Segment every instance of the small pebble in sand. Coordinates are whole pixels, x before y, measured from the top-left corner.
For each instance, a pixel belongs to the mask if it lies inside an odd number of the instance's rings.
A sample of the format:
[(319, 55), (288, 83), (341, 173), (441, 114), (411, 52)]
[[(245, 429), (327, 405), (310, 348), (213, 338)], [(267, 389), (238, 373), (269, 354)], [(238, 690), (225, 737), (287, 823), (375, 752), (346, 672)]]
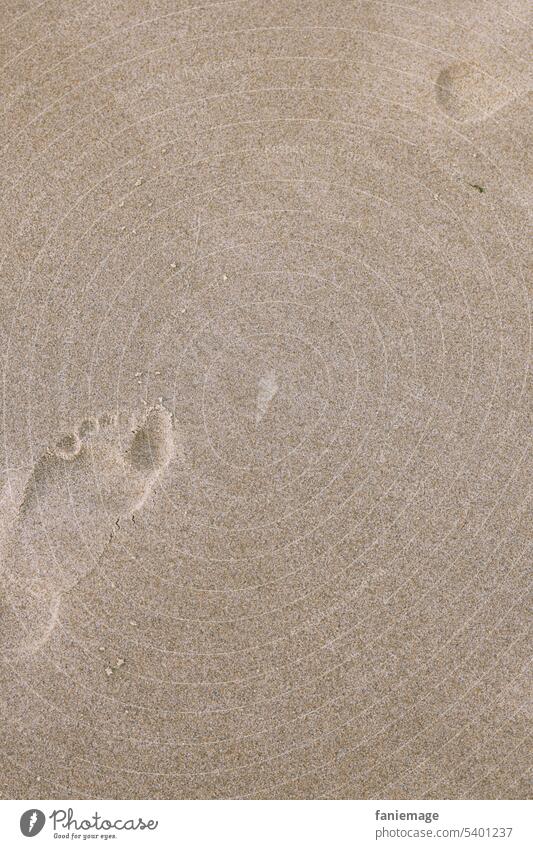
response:
[(111, 667), (107, 666), (106, 668), (105, 666), (105, 673), (109, 678), (113, 673), (113, 671)]
[(105, 651), (105, 647), (103, 646), (99, 646), (99, 649), (97, 649), (101, 652), (104, 652)]
[(226, 274), (223, 274), (223, 280), (226, 281), (227, 281), (228, 278)]
[(129, 622), (130, 626), (136, 627), (137, 625), (138, 627), (138, 622), (134, 620), (130, 620)]
[(124, 207), (125, 201), (123, 200), (122, 199), (119, 203), (119, 207), (122, 208)]
[(117, 669), (122, 667), (125, 663), (125, 659), (124, 658), (120, 658), (117, 660), (116, 667)]
[(170, 262), (172, 263), (170, 264), (172, 269), (175, 269), (177, 266), (178, 265), (174, 262)]
[(142, 177), (135, 182), (135, 187), (138, 187), (142, 185)]

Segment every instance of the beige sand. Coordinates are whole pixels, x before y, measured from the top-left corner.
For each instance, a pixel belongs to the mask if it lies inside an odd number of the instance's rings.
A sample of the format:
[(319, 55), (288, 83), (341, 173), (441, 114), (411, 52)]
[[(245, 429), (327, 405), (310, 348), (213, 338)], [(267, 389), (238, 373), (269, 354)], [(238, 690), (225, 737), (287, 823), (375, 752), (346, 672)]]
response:
[(528, 56), (531, 34), (526, 1), (407, 0), (268, 0), (195, 4), (172, 0), (4, 0), (1, 5), (2, 189), (0, 197), (2, 402), (0, 559), (0, 785), (3, 798), (522, 798), (530, 796), (531, 677), (529, 673), (528, 590), (531, 574), (531, 327), (527, 280), (530, 129)]

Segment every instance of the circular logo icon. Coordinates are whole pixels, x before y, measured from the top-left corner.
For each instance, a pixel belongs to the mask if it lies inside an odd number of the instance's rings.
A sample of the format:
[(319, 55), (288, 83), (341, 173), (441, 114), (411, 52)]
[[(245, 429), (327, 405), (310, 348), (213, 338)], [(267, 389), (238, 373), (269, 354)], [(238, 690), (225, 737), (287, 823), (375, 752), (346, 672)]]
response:
[(23, 835), (27, 837), (32, 837), (38, 834), (42, 829), (46, 820), (45, 814), (41, 810), (35, 809), (29, 809), (23, 813), (20, 819), (20, 829)]

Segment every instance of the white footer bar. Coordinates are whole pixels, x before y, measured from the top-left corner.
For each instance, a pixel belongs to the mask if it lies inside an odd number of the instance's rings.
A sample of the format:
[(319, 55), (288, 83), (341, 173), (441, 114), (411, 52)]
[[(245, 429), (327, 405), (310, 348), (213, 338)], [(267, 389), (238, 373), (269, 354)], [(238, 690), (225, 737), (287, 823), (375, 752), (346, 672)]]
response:
[(132, 801), (88, 800), (77, 801), (38, 800), (34, 801), (0, 801), (1, 844), (7, 847), (18, 846), (46, 847), (77, 844), (87, 846), (148, 847), (171, 846), (198, 849), (297, 849), (356, 849), (369, 846), (407, 847), (428, 846), (473, 847), (482, 845), (494, 849), (533, 845), (531, 802), (523, 801), (213, 801)]

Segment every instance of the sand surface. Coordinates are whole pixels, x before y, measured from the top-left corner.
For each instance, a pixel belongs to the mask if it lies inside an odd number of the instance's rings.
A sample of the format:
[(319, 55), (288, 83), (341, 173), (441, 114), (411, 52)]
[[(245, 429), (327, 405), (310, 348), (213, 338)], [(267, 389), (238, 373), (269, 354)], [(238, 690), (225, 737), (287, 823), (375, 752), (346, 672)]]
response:
[(0, 793), (7, 798), (523, 798), (531, 794), (531, 694), (528, 589), (531, 578), (531, 324), (527, 274), (531, 131), (528, 2), (492, 0), (273, 0), (203, 3), (163, 0), (1, 0), (0, 348), (2, 356), (0, 468)]

